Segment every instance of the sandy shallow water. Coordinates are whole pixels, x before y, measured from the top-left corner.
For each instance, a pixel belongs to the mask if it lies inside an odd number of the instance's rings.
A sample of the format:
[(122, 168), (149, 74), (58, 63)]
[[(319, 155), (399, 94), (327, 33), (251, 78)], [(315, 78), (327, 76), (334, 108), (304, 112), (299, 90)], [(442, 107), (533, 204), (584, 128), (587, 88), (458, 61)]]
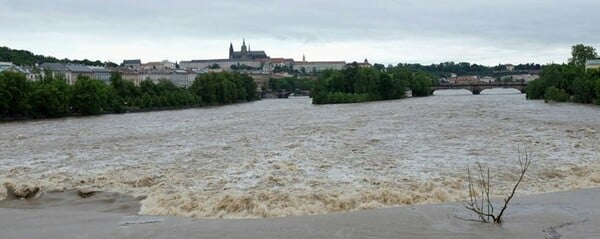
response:
[[(21, 189), (39, 187), (42, 191), (73, 190), (113, 192), (146, 198), (141, 201), (141, 214), (219, 218), (244, 218), (323, 214), (410, 204), (423, 204), (460, 201), (466, 198), (465, 169), (479, 161), (492, 169), (494, 196), (503, 196), (516, 178), (516, 159), (525, 149), (532, 153), (535, 160), (518, 194), (523, 195), (600, 186), (600, 107), (569, 104), (545, 104), (539, 101), (527, 101), (523, 95), (501, 90), (493, 90), (487, 95), (447, 95), (447, 91), (432, 97), (348, 105), (310, 105), (310, 99), (265, 100), (251, 103), (212, 108), (7, 123), (0, 124), (0, 183), (7, 183)], [(0, 197), (7, 195), (0, 188)]]

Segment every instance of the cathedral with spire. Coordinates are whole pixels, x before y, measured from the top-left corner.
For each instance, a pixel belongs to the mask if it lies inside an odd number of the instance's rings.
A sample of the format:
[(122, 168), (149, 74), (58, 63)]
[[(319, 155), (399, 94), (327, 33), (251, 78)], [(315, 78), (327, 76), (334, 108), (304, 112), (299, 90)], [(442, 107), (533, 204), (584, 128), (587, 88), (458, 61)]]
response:
[(233, 45), (234, 44), (230, 43), (229, 54), (229, 60), (253, 60), (266, 59), (270, 57), (266, 55), (265, 51), (251, 51), (250, 46), (246, 46), (245, 39), (243, 39), (243, 43), (240, 51), (234, 51)]

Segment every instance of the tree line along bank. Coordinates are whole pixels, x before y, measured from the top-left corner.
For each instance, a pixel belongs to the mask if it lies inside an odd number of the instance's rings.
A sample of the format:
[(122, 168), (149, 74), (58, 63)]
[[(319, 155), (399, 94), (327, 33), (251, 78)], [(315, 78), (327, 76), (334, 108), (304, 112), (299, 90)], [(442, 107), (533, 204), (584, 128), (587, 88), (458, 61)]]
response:
[(258, 100), (257, 85), (250, 76), (236, 73), (211, 73), (198, 75), (192, 85), (188, 88), (181, 88), (166, 80), (155, 83), (149, 80), (142, 81), (138, 87), (130, 81), (123, 80), (118, 72), (113, 72), (110, 78), (110, 83), (106, 84), (102, 81), (82, 76), (72, 85), (68, 84), (63, 76), (47, 73), (40, 81), (28, 81), (23, 74), (7, 71), (0, 73), (0, 119), (40, 118), (79, 115), (88, 115), (108, 113), (121, 113), (133, 111), (195, 107), (210, 105), (219, 105)]
[(432, 76), (424, 72), (412, 70), (405, 66), (387, 67), (389, 68), (361, 67), (356, 64), (351, 64), (342, 70), (332, 70), (323, 72), (317, 79), (311, 92), (314, 104), (326, 104), (349, 103), (383, 100), (399, 99), (407, 97), (406, 90), (410, 90), (413, 96), (427, 96), (432, 94), (431, 88), (436, 82)]
[(544, 66), (540, 74), (540, 78), (529, 83), (526, 90), (528, 99), (543, 99), (547, 102), (551, 101), (558, 102), (571, 102), (589, 104), (593, 103), (600, 105), (600, 69), (596, 69), (589, 67), (590, 60), (598, 59), (598, 55), (596, 51), (593, 47), (580, 44), (572, 47), (572, 55), (567, 64), (555, 64)]

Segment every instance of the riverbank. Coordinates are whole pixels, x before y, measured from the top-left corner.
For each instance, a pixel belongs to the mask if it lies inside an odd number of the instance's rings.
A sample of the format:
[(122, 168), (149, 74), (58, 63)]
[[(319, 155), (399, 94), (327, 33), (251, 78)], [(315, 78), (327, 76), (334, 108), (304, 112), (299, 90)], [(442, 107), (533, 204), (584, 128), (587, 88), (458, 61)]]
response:
[(398, 207), (325, 215), (259, 219), (228, 220), (218, 219), (195, 219), (175, 217), (140, 216), (133, 213), (130, 206), (122, 210), (111, 210), (126, 205), (132, 205), (129, 197), (116, 194), (99, 193), (84, 199), (75, 200), (72, 193), (67, 193), (63, 202), (68, 202), (74, 206), (58, 203), (57, 194), (51, 195), (52, 200), (39, 203), (33, 209), (29, 200), (12, 201), (12, 208), (0, 208), (0, 228), (3, 228), (2, 237), (15, 239), (82, 238), (562, 238), (593, 238), (597, 236), (600, 223), (600, 188), (517, 197), (511, 203), (505, 215), (505, 222), (501, 225), (465, 221), (455, 218), (473, 216), (459, 203)]
[(50, 120), (64, 118), (72, 118), (91, 117), (95, 117), (105, 115), (117, 115), (128, 114), (143, 113), (152, 112), (171, 111), (175, 111), (191, 109), (206, 109), (231, 105), (250, 103), (262, 100), (262, 98), (258, 98), (258, 99), (250, 101), (239, 101), (234, 103), (226, 104), (212, 103), (214, 104), (204, 104), (181, 106), (166, 107), (150, 108), (146, 108), (140, 109), (138, 108), (128, 109), (123, 112), (104, 112), (93, 114), (71, 113), (53, 116), (42, 115), (34, 116), (26, 116), (10, 117), (0, 118), (0, 123), (9, 122), (31, 121), (36, 120)]

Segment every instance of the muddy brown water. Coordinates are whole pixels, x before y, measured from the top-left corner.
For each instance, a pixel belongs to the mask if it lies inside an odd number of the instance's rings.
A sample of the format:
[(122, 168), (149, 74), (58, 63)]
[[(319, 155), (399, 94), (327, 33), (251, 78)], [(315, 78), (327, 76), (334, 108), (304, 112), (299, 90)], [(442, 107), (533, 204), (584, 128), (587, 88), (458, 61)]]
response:
[[(403, 205), (459, 201), (467, 197), (465, 180), (466, 168), (480, 162), (491, 169), (495, 196), (503, 196), (516, 178), (516, 159), (526, 150), (532, 154), (534, 161), (518, 193), (522, 195), (600, 186), (600, 107), (571, 104), (546, 104), (540, 101), (527, 101), (523, 95), (510, 90), (487, 90), (476, 97), (463, 91), (442, 91), (432, 97), (345, 105), (312, 105), (309, 98), (293, 98), (281, 100), (266, 100), (250, 103), (211, 108), (5, 123), (0, 124), (0, 182), (8, 182), (25, 187), (38, 187), (44, 192), (78, 190), (117, 193), (147, 198), (141, 201), (141, 214), (235, 218), (310, 215)], [(0, 198), (7, 194), (0, 189)]]

